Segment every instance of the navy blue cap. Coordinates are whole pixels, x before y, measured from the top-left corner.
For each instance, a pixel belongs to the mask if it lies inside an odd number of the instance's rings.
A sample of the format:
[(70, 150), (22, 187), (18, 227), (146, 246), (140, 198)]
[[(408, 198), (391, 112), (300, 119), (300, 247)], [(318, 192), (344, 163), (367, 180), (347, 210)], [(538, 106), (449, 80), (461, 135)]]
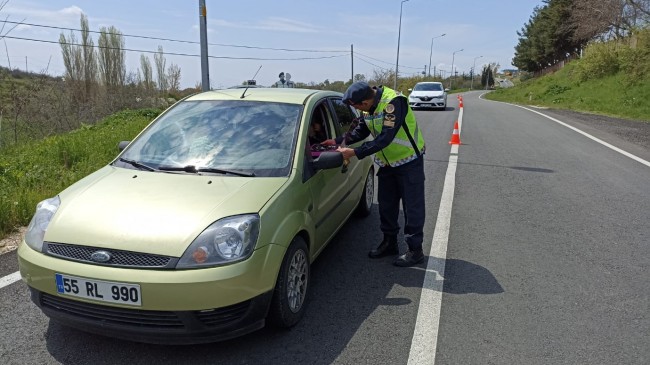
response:
[(368, 83), (361, 81), (354, 83), (348, 88), (344, 94), (343, 98), (343, 102), (351, 105), (354, 104), (358, 104), (365, 100), (369, 99), (373, 96), (374, 90), (370, 87)]

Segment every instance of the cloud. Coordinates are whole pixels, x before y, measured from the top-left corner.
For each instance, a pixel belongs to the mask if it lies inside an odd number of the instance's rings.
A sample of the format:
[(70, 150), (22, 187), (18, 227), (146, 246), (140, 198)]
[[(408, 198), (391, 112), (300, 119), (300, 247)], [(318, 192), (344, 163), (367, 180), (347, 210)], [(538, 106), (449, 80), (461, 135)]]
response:
[(70, 25), (76, 25), (79, 23), (80, 15), (84, 12), (79, 6), (72, 6), (57, 10), (50, 10), (38, 9), (34, 7), (28, 7), (8, 6), (3, 9), (3, 14), (15, 20), (16, 17), (29, 23), (50, 23), (54, 18), (58, 24), (63, 26)]

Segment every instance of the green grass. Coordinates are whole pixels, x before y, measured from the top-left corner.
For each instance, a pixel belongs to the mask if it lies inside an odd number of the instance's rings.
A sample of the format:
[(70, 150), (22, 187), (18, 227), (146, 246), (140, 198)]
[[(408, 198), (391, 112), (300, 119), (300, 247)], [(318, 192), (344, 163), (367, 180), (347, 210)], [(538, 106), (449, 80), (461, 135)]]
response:
[(620, 72), (610, 76), (584, 81), (580, 81), (578, 74), (579, 61), (575, 61), (553, 74), (515, 84), (515, 88), (499, 89), (486, 95), (487, 99), (510, 102), (518, 104), (544, 106), (559, 109), (567, 109), (590, 113), (600, 114), (628, 119), (650, 122), (650, 82), (643, 80), (631, 83), (624, 73)]
[(33, 214), (37, 203), (42, 200), (56, 195), (66, 187), (110, 162), (118, 153), (117, 145), (119, 141), (132, 139), (154, 118), (159, 114), (160, 110), (145, 109), (141, 110), (128, 110), (117, 113), (92, 126), (86, 125), (79, 129), (63, 135), (59, 135), (13, 147), (0, 149), (0, 239), (19, 227), (27, 225)]

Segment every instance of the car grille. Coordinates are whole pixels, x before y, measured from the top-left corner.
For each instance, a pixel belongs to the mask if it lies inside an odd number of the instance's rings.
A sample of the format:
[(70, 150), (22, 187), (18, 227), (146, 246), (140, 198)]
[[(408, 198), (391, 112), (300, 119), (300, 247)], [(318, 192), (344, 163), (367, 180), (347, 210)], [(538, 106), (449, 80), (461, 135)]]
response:
[[(49, 243), (45, 243), (44, 252), (49, 255), (64, 259), (75, 261), (90, 263), (96, 265), (136, 268), (159, 269), (173, 269), (179, 259), (172, 257), (119, 250), (114, 250), (94, 247), (73, 245), (47, 242)], [(111, 259), (106, 262), (97, 262), (91, 259), (91, 255), (98, 251), (105, 251), (111, 254)]]
[(75, 301), (52, 295), (41, 293), (40, 298), (41, 306), (46, 309), (88, 320), (117, 325), (142, 328), (168, 329), (170, 330), (201, 326), (205, 328), (212, 328), (227, 325), (240, 319), (246, 312), (250, 305), (250, 300), (230, 306), (221, 308), (204, 311), (174, 312), (168, 311), (150, 311), (134, 309), (111, 307)]

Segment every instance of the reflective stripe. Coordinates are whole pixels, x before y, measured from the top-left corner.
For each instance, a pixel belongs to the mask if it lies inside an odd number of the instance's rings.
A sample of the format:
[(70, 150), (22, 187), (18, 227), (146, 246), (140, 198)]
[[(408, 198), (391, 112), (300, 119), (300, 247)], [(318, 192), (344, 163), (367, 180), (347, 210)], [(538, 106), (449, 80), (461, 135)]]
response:
[(396, 137), (396, 138), (393, 139), (393, 143), (396, 143), (403, 146), (408, 148), (413, 149), (412, 144), (408, 141), (403, 140)]
[[(397, 167), (405, 164), (414, 160), (418, 158), (415, 154), (408, 157), (389, 164), (392, 167)], [(374, 156), (374, 161), (378, 166), (382, 167), (386, 167), (387, 165), (381, 160), (378, 157)], [(425, 147), (421, 152), (421, 156), (423, 156), (425, 152)]]

